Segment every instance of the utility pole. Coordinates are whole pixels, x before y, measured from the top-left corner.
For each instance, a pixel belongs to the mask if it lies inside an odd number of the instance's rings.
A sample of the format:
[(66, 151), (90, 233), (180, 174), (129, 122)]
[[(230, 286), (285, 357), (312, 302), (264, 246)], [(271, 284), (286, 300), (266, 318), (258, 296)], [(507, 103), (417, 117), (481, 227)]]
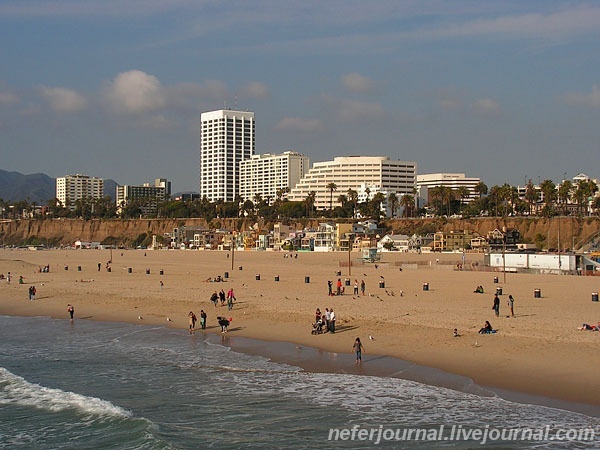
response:
[(234, 267), (234, 263), (235, 245), (235, 239), (236, 235), (235, 231), (232, 232), (231, 251), (231, 271), (233, 272)]

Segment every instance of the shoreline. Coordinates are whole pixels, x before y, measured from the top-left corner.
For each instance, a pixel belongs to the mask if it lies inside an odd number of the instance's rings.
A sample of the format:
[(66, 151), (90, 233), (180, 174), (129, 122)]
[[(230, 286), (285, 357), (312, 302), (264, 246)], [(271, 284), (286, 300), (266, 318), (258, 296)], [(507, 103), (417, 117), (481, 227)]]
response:
[[(187, 330), (187, 311), (204, 309), (208, 314), (209, 332), (218, 330), (216, 314), (234, 318), (227, 338), (246, 338), (268, 343), (259, 354), (269, 354), (268, 348), (286, 343), (351, 358), (351, 347), (355, 337), (360, 336), (367, 349), (362, 358), (391, 358), (467, 379), (486, 390), (522, 398), (529, 396), (588, 406), (593, 410), (600, 405), (600, 401), (588, 394), (600, 385), (589, 366), (595, 358), (599, 334), (575, 329), (589, 317), (600, 317), (600, 310), (587, 296), (598, 284), (592, 277), (571, 277), (552, 275), (510, 275), (502, 299), (504, 314), (507, 288), (515, 295), (517, 319), (491, 316), (491, 294), (472, 294), (472, 287), (483, 283), (489, 292), (497, 285), (491, 284), (492, 272), (455, 272), (444, 266), (399, 272), (393, 260), (383, 262), (378, 269), (368, 265), (352, 269), (368, 283), (368, 295), (358, 298), (349, 294), (339, 297), (328, 297), (326, 283), (338, 270), (347, 271), (338, 264), (347, 256), (338, 254), (301, 255), (297, 260), (283, 259), (282, 254), (236, 253), (236, 264), (245, 270), (231, 270), (232, 263), (223, 252), (135, 251), (116, 252), (111, 273), (96, 270), (96, 264), (107, 260), (108, 251), (55, 250), (32, 252), (11, 250), (0, 253), (0, 273), (13, 272), (13, 281), (10, 286), (0, 285), (0, 315), (67, 317), (66, 303), (75, 304), (75, 319), (154, 324)], [(336, 334), (312, 336), (310, 332), (315, 306), (323, 307), (334, 306), (339, 319)], [(208, 299), (212, 290), (234, 288), (238, 299), (232, 311), (213, 307)], [(494, 335), (479, 336), (476, 331), (486, 318), (500, 331)], [(204, 283), (206, 277), (226, 272), (232, 276), (224, 283)], [(37, 285), (38, 296), (33, 303), (25, 300), (29, 284)], [(544, 301), (525, 298), (540, 286), (544, 289)], [(442, 257), (452, 261), (461, 255), (421, 255), (425, 258)], [(54, 269), (49, 273), (36, 273), (37, 267), (48, 264)], [(431, 292), (421, 292), (423, 281), (431, 282)], [(380, 276), (388, 286), (385, 290), (375, 287)], [(416, 255), (385, 255), (412, 260)], [(20, 272), (26, 277), (23, 285), (16, 284)], [(460, 338), (452, 338), (452, 328), (459, 328)], [(305, 276), (310, 276), (310, 283), (301, 283)], [(165, 283), (165, 289), (158, 287), (159, 279)], [(577, 298), (565, 304), (563, 298)], [(68, 262), (70, 270), (60, 270)]]

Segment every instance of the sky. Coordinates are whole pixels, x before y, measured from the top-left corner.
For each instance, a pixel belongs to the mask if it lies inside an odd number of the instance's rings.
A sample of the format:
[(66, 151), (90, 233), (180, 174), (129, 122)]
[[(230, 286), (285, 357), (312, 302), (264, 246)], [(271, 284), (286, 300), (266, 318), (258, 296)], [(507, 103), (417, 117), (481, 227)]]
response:
[(457, 172), (481, 179), (489, 186), (550, 179), (557, 183), (581, 172), (600, 179), (600, 1), (529, 0), (359, 0), (302, 1), (268, 0), (1, 0), (0, 13), (0, 169), (28, 174), (45, 173), (53, 178), (78, 173), (135, 185), (161, 178), (172, 180), (172, 192), (199, 191), (199, 121), (201, 112), (227, 108), (255, 112), (257, 153), (297, 151), (310, 157), (311, 163), (349, 155), (380, 155), (417, 163), (418, 173)]

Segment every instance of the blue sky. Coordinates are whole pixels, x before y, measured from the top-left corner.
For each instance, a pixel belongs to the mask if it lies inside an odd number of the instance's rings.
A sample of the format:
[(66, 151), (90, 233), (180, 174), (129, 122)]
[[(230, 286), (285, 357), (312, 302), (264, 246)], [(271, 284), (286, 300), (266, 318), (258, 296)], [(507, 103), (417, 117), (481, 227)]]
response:
[(0, 13), (0, 169), (28, 174), (42, 172), (54, 177), (77, 173), (113, 179), (122, 184), (140, 184), (163, 176), (173, 181), (173, 191), (198, 191), (199, 113), (224, 107), (255, 111), (257, 153), (294, 150), (305, 154), (314, 162), (344, 155), (381, 155), (417, 162), (419, 172), (462, 172), (482, 179), (488, 186), (549, 178), (557, 182), (581, 172), (599, 178), (600, 132), (600, 1), (453, 0), (375, 1), (170, 0), (1, 0)]

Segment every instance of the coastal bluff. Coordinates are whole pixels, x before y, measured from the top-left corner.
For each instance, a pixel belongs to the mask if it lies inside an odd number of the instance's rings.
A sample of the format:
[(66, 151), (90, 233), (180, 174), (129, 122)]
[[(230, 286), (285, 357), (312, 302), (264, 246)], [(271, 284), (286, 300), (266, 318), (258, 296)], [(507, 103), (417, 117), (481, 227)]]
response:
[[(180, 226), (229, 229), (237, 231), (255, 229), (263, 231), (273, 230), (273, 223), (259, 219), (246, 218), (242, 219), (214, 219), (208, 223), (205, 219), (133, 219), (129, 220), (113, 219), (106, 220), (98, 219), (91, 220), (73, 219), (30, 219), (6, 220), (0, 223), (0, 243), (4, 245), (21, 245), (35, 243), (43, 243), (51, 246), (69, 245), (78, 240), (100, 242), (127, 246), (144, 236), (162, 236)], [(495, 229), (516, 228), (521, 234), (523, 242), (534, 242), (542, 236), (545, 248), (557, 248), (559, 240), (562, 248), (578, 248), (589, 239), (600, 232), (600, 217), (563, 217), (545, 218), (507, 217), (456, 219), (436, 218), (414, 219), (389, 219), (382, 222), (381, 226), (394, 233), (407, 235), (468, 230), (484, 235)], [(283, 222), (299, 229), (317, 227), (319, 223), (330, 219), (311, 219), (289, 220)], [(349, 222), (351, 219), (338, 219), (339, 222)]]

